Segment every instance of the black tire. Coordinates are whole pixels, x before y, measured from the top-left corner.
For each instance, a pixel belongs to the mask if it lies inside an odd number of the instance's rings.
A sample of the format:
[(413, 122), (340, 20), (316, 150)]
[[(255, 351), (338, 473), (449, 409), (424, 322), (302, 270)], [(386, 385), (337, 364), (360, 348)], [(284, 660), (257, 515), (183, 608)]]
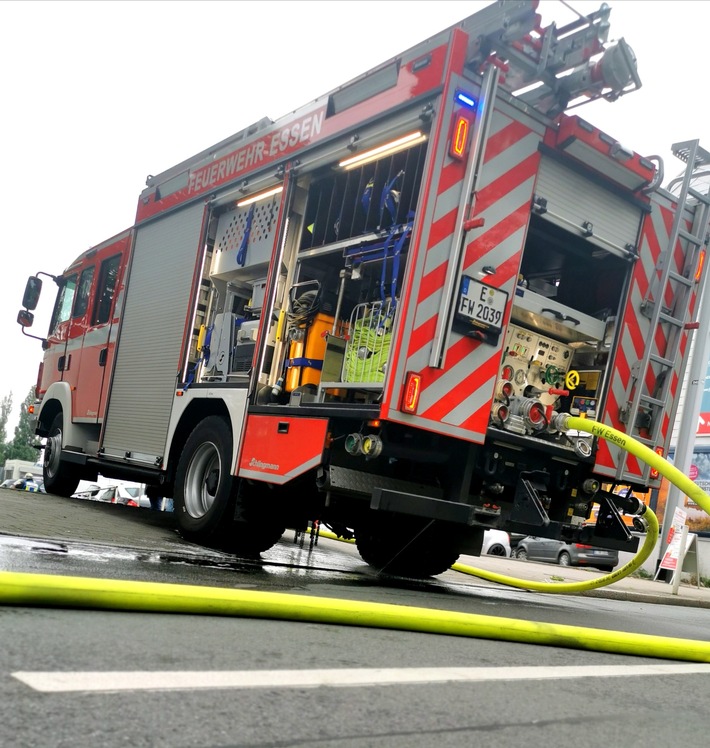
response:
[(515, 551), (515, 557), (520, 560), (526, 561), (528, 558), (528, 554), (525, 548), (518, 547)]
[(564, 551), (559, 555), (558, 562), (561, 566), (568, 567), (572, 565), (570, 554)]
[(356, 545), (362, 559), (380, 573), (418, 578), (430, 577), (444, 572), (456, 562), (460, 554), (461, 533), (459, 529), (424, 519), (371, 512), (355, 530)]
[(200, 544), (224, 549), (236, 553), (252, 556), (272, 547), (283, 534), (284, 527), (268, 515), (268, 507), (263, 503), (256, 509), (246, 512), (244, 521), (234, 521), (238, 495), (238, 482), (230, 473), (233, 444), (232, 433), (226, 420), (218, 416), (210, 416), (202, 421), (188, 437), (179, 459), (174, 482), (174, 511), (181, 534), (187, 539)]
[(488, 550), (486, 555), (489, 555), (501, 557), (507, 557), (506, 549), (502, 544), (496, 543), (491, 546)]
[(71, 497), (75, 493), (81, 477), (76, 465), (67, 462), (61, 459), (61, 453), (63, 438), (63, 414), (59, 413), (54, 419), (50, 428), (44, 449), (43, 470), (44, 485), (46, 493), (67, 497)]
[(225, 419), (217, 416), (210, 416), (198, 424), (187, 439), (178, 461), (174, 487), (174, 509), (179, 529), (186, 538), (202, 544), (211, 544), (221, 539), (226, 533), (226, 525), (230, 524), (233, 517), (236, 498), (233, 478), (230, 471), (233, 443), (231, 431)]

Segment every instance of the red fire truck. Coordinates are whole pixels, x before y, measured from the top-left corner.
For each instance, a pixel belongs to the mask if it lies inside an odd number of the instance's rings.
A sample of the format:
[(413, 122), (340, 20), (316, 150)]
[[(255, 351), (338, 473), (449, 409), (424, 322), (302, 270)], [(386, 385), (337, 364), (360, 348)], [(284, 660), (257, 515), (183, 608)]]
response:
[[(625, 40), (609, 43), (609, 6), (564, 27), (542, 26), (534, 1), (493, 4), (278, 120), (263, 119), (147, 181), (132, 227), (82, 254), (53, 280), (59, 287), (36, 386), (36, 432), (44, 441), (45, 490), (65, 496), (98, 474), (146, 483), (151, 496), (173, 496), (178, 525), (188, 539), (253, 554), (269, 549), (286, 529), (322, 523), (340, 534), (354, 533), (361, 558), (383, 572), (423, 576), (441, 573), (462, 553), (478, 554), (486, 527), (634, 551), (638, 542), (620, 518), (624, 500), (612, 490), (622, 484), (642, 493), (659, 483), (648, 466), (610, 444), (580, 432), (560, 431), (558, 413), (582, 415), (613, 427), (658, 450), (666, 450), (697, 308), (709, 199), (691, 189), (690, 175), (710, 158), (695, 140), (673, 146), (687, 168), (677, 195), (662, 189), (662, 159), (640, 156), (576, 114), (578, 104), (600, 98), (612, 101), (640, 86), (635, 57)], [(41, 289), (41, 273), (29, 279), (18, 320), (27, 334)], [(595, 527), (586, 523), (596, 503), (600, 506)]]

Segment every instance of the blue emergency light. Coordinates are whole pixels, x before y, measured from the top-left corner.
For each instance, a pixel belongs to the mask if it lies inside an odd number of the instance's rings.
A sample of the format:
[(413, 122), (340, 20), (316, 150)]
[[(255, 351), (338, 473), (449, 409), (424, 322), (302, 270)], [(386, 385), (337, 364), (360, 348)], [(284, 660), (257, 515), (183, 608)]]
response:
[(463, 91), (458, 90), (455, 95), (455, 101), (460, 104), (472, 109), (475, 109), (476, 105), (476, 100), (469, 94)]

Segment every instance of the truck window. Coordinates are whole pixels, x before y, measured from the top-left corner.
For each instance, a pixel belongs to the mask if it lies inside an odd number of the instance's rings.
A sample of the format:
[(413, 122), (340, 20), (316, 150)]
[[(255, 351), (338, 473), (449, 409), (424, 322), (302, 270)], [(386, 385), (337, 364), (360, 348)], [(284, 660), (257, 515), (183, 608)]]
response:
[(56, 303), (50, 328), (50, 336), (55, 335), (60, 325), (70, 319), (77, 283), (77, 276), (73, 275), (65, 278), (59, 292)]
[(74, 307), (73, 316), (75, 318), (83, 317), (87, 310), (95, 269), (94, 265), (82, 271), (78, 285)]
[(118, 273), (121, 261), (121, 255), (117, 255), (106, 260), (102, 263), (101, 267), (97, 292), (97, 300), (92, 325), (99, 325), (107, 323), (110, 318), (113, 300), (117, 283)]

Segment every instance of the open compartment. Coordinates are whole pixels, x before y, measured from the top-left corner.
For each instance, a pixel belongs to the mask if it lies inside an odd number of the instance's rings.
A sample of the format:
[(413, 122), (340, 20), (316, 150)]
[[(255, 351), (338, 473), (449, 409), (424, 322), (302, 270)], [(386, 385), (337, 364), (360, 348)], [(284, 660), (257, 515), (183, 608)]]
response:
[(303, 183), (307, 192), (301, 230), (289, 294), (285, 365), (285, 392), (291, 394), (291, 403), (308, 401), (371, 402), (378, 397), (386, 375), (390, 343), (396, 320), (397, 307), (408, 256), (409, 242), (424, 167), (425, 145), (420, 143), (399, 152), (362, 165), (329, 167), (310, 174)]
[(567, 230), (536, 215), (532, 214), (504, 344), (491, 419), (493, 427), (528, 436), (534, 436), (569, 444), (561, 435), (549, 433), (548, 427), (553, 412), (566, 412), (596, 418), (603, 398), (612, 340), (632, 265), (629, 259), (594, 245), (583, 236)]

